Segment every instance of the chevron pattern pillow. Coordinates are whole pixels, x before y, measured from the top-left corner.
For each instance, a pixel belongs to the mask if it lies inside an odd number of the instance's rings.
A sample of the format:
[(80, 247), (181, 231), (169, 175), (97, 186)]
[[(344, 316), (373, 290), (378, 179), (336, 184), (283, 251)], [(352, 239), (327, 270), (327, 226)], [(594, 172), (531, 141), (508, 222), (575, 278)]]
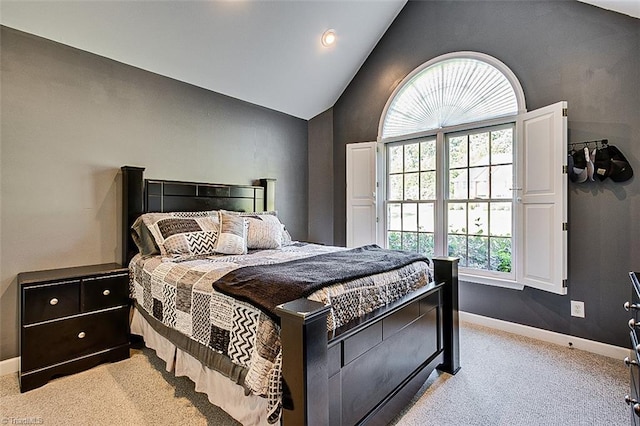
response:
[(152, 213), (143, 215), (143, 221), (153, 236), (156, 243), (160, 249), (162, 255), (177, 258), (215, 254), (215, 247), (220, 227), (217, 212), (179, 213)]

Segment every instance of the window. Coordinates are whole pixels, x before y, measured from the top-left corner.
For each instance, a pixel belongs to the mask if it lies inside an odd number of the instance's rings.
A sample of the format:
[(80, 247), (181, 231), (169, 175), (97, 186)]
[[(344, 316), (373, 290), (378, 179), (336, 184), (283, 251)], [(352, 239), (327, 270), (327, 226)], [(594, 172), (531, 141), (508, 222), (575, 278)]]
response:
[[(428, 256), (436, 256), (436, 211), (443, 210), (446, 227), (441, 231), (445, 238), (447, 255), (460, 257), (460, 267), (478, 270), (499, 272), (505, 278), (513, 278), (512, 263), (514, 223), (513, 218), (513, 155), (514, 124), (473, 131), (444, 134), (446, 163), (442, 189), (438, 178), (437, 157), (437, 138), (433, 137), (408, 141), (391, 142), (387, 147), (387, 224), (386, 243), (389, 248), (417, 251)], [(445, 194), (438, 200), (437, 193)]]
[(388, 147), (388, 169), (387, 238), (387, 244), (388, 248), (417, 251), (430, 257), (434, 256), (434, 240), (435, 224), (434, 217), (436, 198), (436, 141), (434, 137), (419, 141), (394, 144)]
[[(446, 255), (460, 257), (460, 278), (469, 281), (521, 289), (525, 284), (566, 295), (566, 225), (566, 174), (562, 176), (562, 165), (566, 164), (566, 102), (529, 113), (525, 112), (524, 95), (515, 75), (501, 62), (487, 55), (471, 52), (461, 52), (441, 56), (418, 68), (400, 84), (387, 103), (379, 127), (379, 140), (385, 145), (384, 243), (389, 248), (417, 251), (430, 256)], [(548, 162), (543, 180), (535, 179), (532, 173), (535, 166), (526, 164), (534, 158)]]
[(446, 215), (446, 238), (448, 255), (461, 257), (459, 266), (479, 270), (496, 271), (511, 275), (512, 270), (513, 200), (513, 125), (510, 126), (463, 133), (446, 135), (447, 168)]

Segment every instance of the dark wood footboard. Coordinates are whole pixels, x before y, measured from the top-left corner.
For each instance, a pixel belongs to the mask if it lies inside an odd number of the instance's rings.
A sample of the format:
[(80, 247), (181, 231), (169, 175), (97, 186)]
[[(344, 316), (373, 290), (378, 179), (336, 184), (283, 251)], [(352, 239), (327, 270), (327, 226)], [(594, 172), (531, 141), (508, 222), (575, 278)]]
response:
[(458, 258), (434, 258), (435, 279), (432, 284), (393, 303), (354, 321), (327, 335), (326, 326), (328, 308), (317, 302), (301, 299), (279, 306), (278, 313), (281, 317), (283, 358), (284, 406), (282, 425), (353, 425), (358, 424), (385, 425), (403, 409), (435, 368), (455, 375), (460, 368), (458, 322)]

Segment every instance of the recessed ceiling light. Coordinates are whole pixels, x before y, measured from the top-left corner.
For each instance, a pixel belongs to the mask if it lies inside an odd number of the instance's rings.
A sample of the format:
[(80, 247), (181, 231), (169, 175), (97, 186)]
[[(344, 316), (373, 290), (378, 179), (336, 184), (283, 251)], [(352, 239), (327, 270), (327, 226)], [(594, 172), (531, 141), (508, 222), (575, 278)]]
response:
[(336, 35), (335, 30), (331, 29), (325, 31), (322, 36), (321, 38), (322, 44), (326, 47), (330, 46), (334, 44), (336, 40)]

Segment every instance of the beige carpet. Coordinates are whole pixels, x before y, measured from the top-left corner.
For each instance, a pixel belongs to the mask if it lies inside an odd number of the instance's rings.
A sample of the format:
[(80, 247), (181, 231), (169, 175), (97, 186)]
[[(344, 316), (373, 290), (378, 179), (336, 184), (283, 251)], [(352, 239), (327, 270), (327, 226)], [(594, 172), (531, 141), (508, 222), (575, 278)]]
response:
[[(623, 398), (628, 391), (628, 370), (621, 361), (537, 341), (464, 323), (461, 329), (461, 370), (456, 376), (434, 373), (411, 405), (394, 423), (401, 426), (492, 425), (567, 425), (604, 426), (629, 424), (628, 410)], [(0, 419), (5, 424), (17, 424), (22, 419), (31, 420), (31, 424), (58, 425), (160, 425), (188, 424), (193, 425), (238, 425), (235, 421), (209, 403), (205, 395), (195, 392), (193, 383), (187, 378), (176, 378), (164, 371), (164, 365), (151, 350), (133, 350), (131, 359), (112, 364), (105, 364), (81, 373), (53, 380), (42, 387), (20, 395), (16, 374), (0, 376)]]
[(408, 409), (395, 420), (399, 426), (422, 426), (426, 425), (449, 426), (473, 425), (482, 426), (513, 426), (517, 425), (546, 426), (623, 426), (631, 424), (624, 397), (629, 391), (629, 372), (622, 361), (479, 326), (464, 323), (461, 329), (461, 369), (454, 377), (446, 373), (433, 372)]
[(0, 376), (0, 418), (41, 419), (43, 425), (174, 425), (182, 424), (195, 425), (240, 425), (231, 418), (209, 402), (205, 394), (195, 392), (193, 382), (184, 377), (177, 378), (164, 370), (164, 362), (155, 356), (155, 351), (146, 349), (133, 351), (130, 359), (111, 364), (103, 364), (87, 371), (53, 380), (46, 385), (20, 395), (17, 374)]

